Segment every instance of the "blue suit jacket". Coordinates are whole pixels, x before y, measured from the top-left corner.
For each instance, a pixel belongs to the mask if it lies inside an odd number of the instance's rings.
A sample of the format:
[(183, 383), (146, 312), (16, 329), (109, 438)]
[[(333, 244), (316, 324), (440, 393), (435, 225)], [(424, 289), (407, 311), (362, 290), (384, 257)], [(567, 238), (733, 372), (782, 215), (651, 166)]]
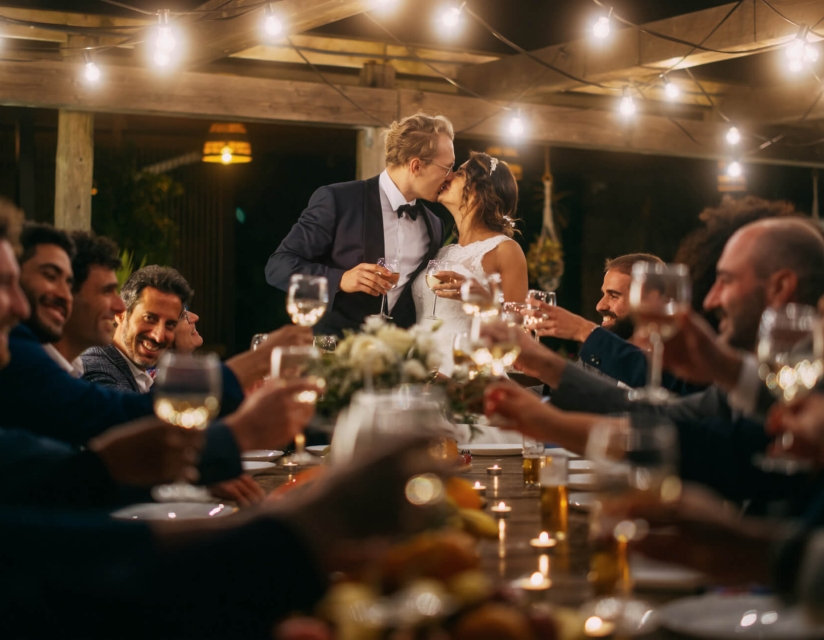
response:
[[(646, 355), (642, 350), (611, 332), (600, 327), (593, 330), (582, 345), (579, 356), (581, 362), (591, 366), (610, 377), (634, 388), (646, 385), (648, 364)], [(664, 372), (662, 378), (662, 386), (679, 395), (686, 395), (702, 390), (704, 386), (691, 384)]]
[(117, 389), (128, 392), (140, 393), (140, 389), (130, 368), (125, 358), (114, 344), (103, 347), (92, 347), (81, 355), (84, 370), (83, 379), (96, 384)]
[[(315, 192), (297, 222), (268, 261), (265, 271), (267, 283), (277, 288), (287, 290), (291, 275), (297, 273), (321, 275), (328, 279), (330, 301), (328, 310), (315, 329), (317, 333), (340, 334), (343, 329), (356, 329), (363, 323), (365, 316), (380, 313), (381, 298), (360, 292), (348, 293), (340, 291), (340, 281), (344, 272), (362, 263), (376, 263), (384, 254), (383, 217), (380, 198), (379, 175), (369, 179), (325, 186)], [(415, 310), (411, 290), (412, 281), (435, 255), (443, 243), (443, 224), (434, 214), (425, 209), (424, 218), (430, 238), (429, 250), (403, 290), (392, 310), (394, 321), (398, 326), (407, 327), (415, 323)]]

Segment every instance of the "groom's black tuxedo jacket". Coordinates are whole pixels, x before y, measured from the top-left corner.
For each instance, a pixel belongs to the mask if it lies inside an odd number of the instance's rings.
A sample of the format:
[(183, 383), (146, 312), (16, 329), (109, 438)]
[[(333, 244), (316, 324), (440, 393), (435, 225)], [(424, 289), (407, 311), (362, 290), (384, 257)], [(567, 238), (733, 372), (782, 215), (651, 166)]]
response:
[[(343, 329), (359, 327), (366, 316), (380, 313), (381, 298), (360, 292), (348, 293), (338, 290), (343, 273), (361, 263), (376, 263), (384, 254), (383, 218), (379, 186), (379, 176), (368, 179), (323, 186), (315, 192), (297, 222), (268, 261), (265, 272), (268, 284), (283, 290), (288, 290), (290, 275), (297, 273), (324, 275), (329, 281), (330, 307), (314, 330), (321, 334), (341, 334)], [(392, 311), (395, 323), (404, 328), (415, 323), (415, 310), (411, 289), (412, 281), (435, 255), (443, 243), (443, 224), (432, 212), (424, 208), (423, 215), (429, 235), (428, 251), (404, 288)]]

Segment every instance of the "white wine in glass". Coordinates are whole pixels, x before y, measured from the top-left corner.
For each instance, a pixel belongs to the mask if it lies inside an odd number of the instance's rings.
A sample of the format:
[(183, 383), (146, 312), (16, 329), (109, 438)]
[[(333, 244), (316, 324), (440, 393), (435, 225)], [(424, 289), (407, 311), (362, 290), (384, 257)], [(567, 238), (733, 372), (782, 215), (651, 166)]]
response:
[[(440, 260), (431, 260), (428, 264), (425, 273), (425, 280), (428, 287), (432, 290), (434, 286), (438, 285), (443, 283), (442, 279), (442, 272), (452, 270), (452, 263)], [(431, 315), (425, 317), (426, 319), (433, 320), (437, 320), (436, 309), (438, 295), (433, 291), (433, 306)]]
[(679, 331), (681, 318), (689, 312), (691, 299), (691, 282), (688, 268), (681, 264), (667, 264), (644, 262), (636, 262), (632, 269), (632, 281), (630, 287), (630, 308), (637, 332), (643, 337), (648, 337), (652, 347), (648, 369), (648, 383), (644, 388), (630, 390), (629, 395), (630, 400), (659, 404), (668, 402), (672, 396), (666, 389), (661, 386), (663, 355), (663, 342), (671, 338)]
[[(321, 352), (318, 348), (310, 346), (290, 346), (286, 347), (276, 347), (272, 350), (271, 359), (271, 374), (273, 378), (280, 378), (286, 380), (293, 380), (305, 378), (309, 379), (321, 388), (325, 387), (325, 380), (319, 374), (319, 367), (321, 360)], [(305, 452), (305, 435), (301, 433), (295, 437), (295, 451), (293, 455), (288, 457), (284, 462), (291, 462), (301, 465), (313, 464), (317, 462), (317, 458)], [(305, 390), (296, 394), (294, 399), (298, 402), (310, 404), (315, 404), (319, 394), (313, 390)]]
[(468, 314), (475, 317), (482, 316), (493, 316), (500, 313), (503, 302), (503, 296), (501, 286), (501, 280), (499, 274), (491, 274), (484, 278), (474, 277), (465, 279), (460, 289), (463, 311)]
[[(399, 267), (399, 260), (395, 259), (380, 258), (377, 262), (377, 265), (383, 267), (392, 272), (389, 276), (380, 276), (390, 282), (391, 286), (390, 290), (394, 290), (398, 285), (400, 276)], [(385, 293), (382, 297), (380, 316), (385, 319), (390, 320), (393, 318), (388, 314), (387, 300), (387, 296)], [(384, 312), (384, 308), (386, 308), (386, 312)]]
[[(155, 414), (163, 421), (186, 429), (204, 430), (210, 421), (218, 416), (222, 391), (222, 372), (219, 358), (214, 354), (196, 355), (167, 352), (160, 358), (152, 390)], [(179, 501), (204, 501), (212, 498), (206, 489), (180, 481), (170, 485), (161, 485), (154, 488), (152, 494), (155, 499), (162, 502)]]
[(507, 367), (511, 367), (520, 352), (519, 335), (522, 331), (522, 317), (515, 318), (520, 314), (504, 313), (497, 315), (477, 316), (474, 320), (471, 340), (473, 345), (472, 358), (478, 367), (490, 371), (493, 376), (503, 377)]
[(287, 294), (287, 310), (294, 324), (306, 327), (311, 327), (317, 324), (326, 311), (328, 304), (328, 282), (325, 277), (300, 274), (293, 274), (290, 279), (290, 283)]

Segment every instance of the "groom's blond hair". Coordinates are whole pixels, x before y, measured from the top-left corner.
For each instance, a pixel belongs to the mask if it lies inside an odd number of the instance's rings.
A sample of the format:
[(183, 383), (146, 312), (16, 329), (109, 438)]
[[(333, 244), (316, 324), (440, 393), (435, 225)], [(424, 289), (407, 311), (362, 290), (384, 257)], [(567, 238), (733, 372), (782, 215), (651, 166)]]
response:
[(443, 116), (429, 116), (421, 112), (392, 123), (386, 135), (385, 147), (386, 151), (386, 164), (392, 166), (404, 166), (416, 157), (425, 162), (431, 162), (436, 155), (439, 135), (446, 134), (450, 140), (454, 139), (454, 131), (451, 122)]

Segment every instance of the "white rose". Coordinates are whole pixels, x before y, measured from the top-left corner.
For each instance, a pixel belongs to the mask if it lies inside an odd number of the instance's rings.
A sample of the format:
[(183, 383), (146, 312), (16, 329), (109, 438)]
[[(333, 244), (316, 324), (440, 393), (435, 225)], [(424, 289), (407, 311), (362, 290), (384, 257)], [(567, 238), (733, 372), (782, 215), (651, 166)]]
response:
[(402, 368), (403, 376), (407, 379), (418, 381), (423, 380), (429, 377), (429, 374), (423, 365), (417, 360), (409, 360), (404, 362)]
[(362, 327), (365, 333), (374, 334), (387, 325), (384, 319), (379, 315), (372, 315), (366, 317), (364, 323)]
[(398, 355), (405, 357), (414, 343), (414, 339), (407, 331), (391, 326), (387, 326), (377, 332), (376, 337), (381, 340)]
[(394, 353), (381, 341), (375, 337), (365, 334), (361, 334), (354, 338), (350, 351), (350, 360), (353, 366), (370, 372), (374, 375), (378, 375), (384, 372), (389, 364), (395, 359)]

